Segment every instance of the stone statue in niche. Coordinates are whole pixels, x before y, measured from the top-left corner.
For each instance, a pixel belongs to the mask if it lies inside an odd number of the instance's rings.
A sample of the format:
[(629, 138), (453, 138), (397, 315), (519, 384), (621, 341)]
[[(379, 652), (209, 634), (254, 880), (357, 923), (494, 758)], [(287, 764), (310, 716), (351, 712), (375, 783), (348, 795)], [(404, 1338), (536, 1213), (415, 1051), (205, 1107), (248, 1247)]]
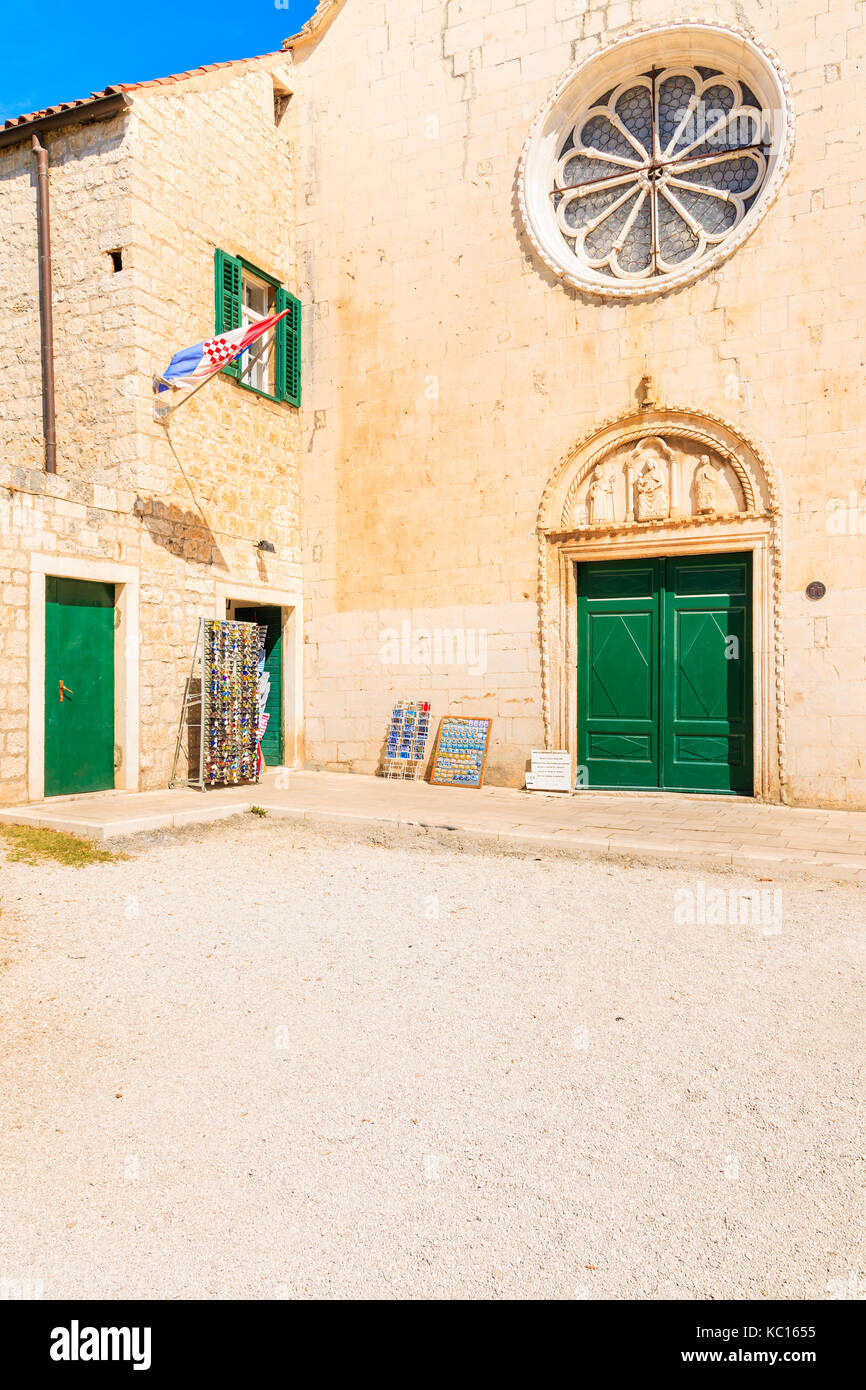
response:
[(670, 512), (670, 502), (667, 485), (659, 459), (651, 456), (636, 479), (636, 519), (641, 521), (668, 517)]
[(587, 493), (589, 524), (593, 526), (611, 524), (615, 521), (614, 508), (614, 480), (610, 470), (605, 464), (598, 464), (595, 469)]
[(717, 466), (711, 459), (709, 455), (705, 454), (700, 457), (699, 464), (694, 475), (694, 493), (695, 509), (698, 514), (712, 514), (718, 510), (718, 473)]

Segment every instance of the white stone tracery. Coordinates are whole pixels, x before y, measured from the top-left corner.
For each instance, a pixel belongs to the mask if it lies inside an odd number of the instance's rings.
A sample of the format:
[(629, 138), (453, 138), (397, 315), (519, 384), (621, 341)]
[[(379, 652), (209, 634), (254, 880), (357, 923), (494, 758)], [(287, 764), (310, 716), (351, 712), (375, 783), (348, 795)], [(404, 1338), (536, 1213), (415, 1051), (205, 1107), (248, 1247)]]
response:
[(691, 23), (640, 30), (594, 55), (564, 77), (535, 122), (523, 152), (518, 187), (521, 208), (531, 240), (549, 267), (575, 287), (618, 297), (644, 294), (685, 283), (732, 253), (770, 206), (790, 161), (794, 118), (787, 81), (774, 56), (754, 41), (722, 25)]
[(566, 134), (551, 189), (559, 230), (577, 258), (595, 270), (623, 280), (639, 280), (666, 275), (696, 261), (738, 227), (767, 176), (766, 132), (770, 118), (746, 84), (710, 69), (670, 68), (638, 75), (619, 84), (606, 99), (589, 101)]

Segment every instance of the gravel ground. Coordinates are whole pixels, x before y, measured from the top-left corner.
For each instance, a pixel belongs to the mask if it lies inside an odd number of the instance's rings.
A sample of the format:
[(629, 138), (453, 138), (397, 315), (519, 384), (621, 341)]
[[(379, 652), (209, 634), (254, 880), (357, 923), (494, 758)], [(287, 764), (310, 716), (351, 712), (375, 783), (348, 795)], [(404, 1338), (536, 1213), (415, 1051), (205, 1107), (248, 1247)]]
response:
[[(2, 1009), (0, 1280), (40, 1281), (48, 1298), (823, 1298), (866, 1281), (859, 1127), (864, 899), (861, 889), (611, 861), (536, 860), (334, 833), (246, 816), (211, 828), (153, 834), (125, 842), (133, 859), (79, 869), (0, 862)], [(758, 925), (682, 921), (692, 894), (745, 886), (780, 892)]]

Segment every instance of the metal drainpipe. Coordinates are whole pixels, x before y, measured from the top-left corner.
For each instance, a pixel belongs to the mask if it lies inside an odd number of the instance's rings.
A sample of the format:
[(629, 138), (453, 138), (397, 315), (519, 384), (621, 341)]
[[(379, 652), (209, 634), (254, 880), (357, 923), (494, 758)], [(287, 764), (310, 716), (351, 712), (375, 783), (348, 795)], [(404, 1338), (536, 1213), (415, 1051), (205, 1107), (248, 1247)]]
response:
[(45, 472), (56, 473), (56, 438), (53, 317), (48, 171), (48, 153), (34, 133), (32, 140), (32, 147), (37, 166), (37, 201), (42, 387), (42, 396)]

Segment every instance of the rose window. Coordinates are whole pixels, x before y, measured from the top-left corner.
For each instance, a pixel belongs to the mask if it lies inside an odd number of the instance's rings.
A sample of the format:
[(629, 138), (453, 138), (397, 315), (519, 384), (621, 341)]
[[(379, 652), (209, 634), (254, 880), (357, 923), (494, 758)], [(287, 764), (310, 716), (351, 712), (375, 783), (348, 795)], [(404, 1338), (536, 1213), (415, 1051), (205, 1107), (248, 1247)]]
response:
[[(788, 162), (791, 140), (790, 110), (783, 77), (766, 54), (746, 39), (702, 25), (698, 60), (694, 30), (684, 26), (629, 39), (587, 62), (564, 82), (536, 123), (523, 155), (520, 196), (531, 237), (547, 263), (578, 287), (615, 295), (660, 291), (670, 283), (684, 283), (731, 253), (766, 209)], [(671, 56), (659, 61), (665, 48)]]
[(746, 84), (705, 69), (688, 72), (651, 72), (621, 85), (588, 109), (565, 139), (552, 191), (559, 229), (576, 254), (592, 268), (621, 279), (663, 275), (689, 264), (727, 236), (742, 220), (757, 195), (767, 171), (766, 145), (762, 133), (764, 118), (758, 101)]

